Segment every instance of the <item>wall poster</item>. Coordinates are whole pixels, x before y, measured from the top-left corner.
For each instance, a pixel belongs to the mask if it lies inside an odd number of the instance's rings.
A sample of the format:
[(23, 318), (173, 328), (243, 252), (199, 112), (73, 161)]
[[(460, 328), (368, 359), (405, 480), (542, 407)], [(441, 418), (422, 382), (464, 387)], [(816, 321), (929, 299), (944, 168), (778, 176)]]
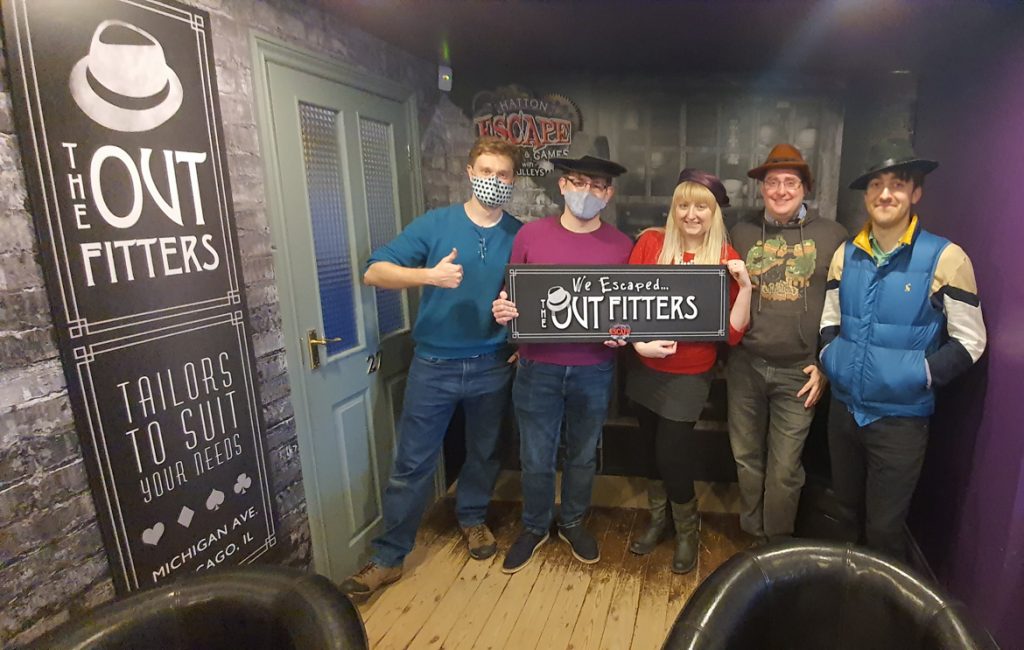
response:
[(3, 13), (17, 124), (53, 316), (73, 410), (115, 584), (121, 594), (209, 568), (266, 559), (276, 543), (276, 519), (269, 485), (253, 349), (231, 201), (212, 52), (209, 15), (172, 0), (7, 0)]

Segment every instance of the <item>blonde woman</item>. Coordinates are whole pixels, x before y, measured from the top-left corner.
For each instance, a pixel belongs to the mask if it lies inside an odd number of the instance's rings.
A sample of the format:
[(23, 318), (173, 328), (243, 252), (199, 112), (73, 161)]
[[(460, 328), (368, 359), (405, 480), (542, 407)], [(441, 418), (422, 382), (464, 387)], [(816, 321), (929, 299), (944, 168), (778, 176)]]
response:
[[(649, 490), (651, 521), (648, 530), (630, 544), (630, 551), (639, 554), (648, 553), (669, 530), (669, 509), (675, 526), (676, 544), (672, 567), (674, 573), (687, 573), (695, 567), (698, 547), (699, 518), (694, 490), (694, 427), (708, 396), (711, 379), (710, 372), (717, 358), (717, 344), (704, 342), (649, 341), (632, 344), (640, 359), (627, 377), (627, 394), (635, 403), (641, 428), (653, 451)], [(684, 169), (680, 174), (664, 229), (651, 229), (641, 234), (630, 256), (630, 264), (725, 264), (731, 277), (728, 345), (737, 345), (749, 323), (750, 313), (751, 282), (744, 263), (728, 242), (721, 208), (729, 202), (724, 186), (716, 176), (698, 169)]]

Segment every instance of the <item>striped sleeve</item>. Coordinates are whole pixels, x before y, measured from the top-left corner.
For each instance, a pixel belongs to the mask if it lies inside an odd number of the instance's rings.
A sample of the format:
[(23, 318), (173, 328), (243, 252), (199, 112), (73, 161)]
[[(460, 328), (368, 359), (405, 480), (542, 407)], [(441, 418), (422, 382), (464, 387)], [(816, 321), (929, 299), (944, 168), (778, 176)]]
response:
[(831, 261), (827, 278), (825, 300), (820, 325), (821, 351), (839, 334), (841, 317), (839, 294), (839, 288), (842, 275), (845, 256), (846, 241), (836, 249)]
[(942, 310), (946, 318), (947, 338), (941, 346), (927, 357), (928, 368), (933, 386), (941, 386), (948, 383), (978, 360), (983, 352), (988, 340), (972, 264), (965, 252), (957, 244), (949, 244), (940, 256), (933, 279), (931, 300), (935, 307)]

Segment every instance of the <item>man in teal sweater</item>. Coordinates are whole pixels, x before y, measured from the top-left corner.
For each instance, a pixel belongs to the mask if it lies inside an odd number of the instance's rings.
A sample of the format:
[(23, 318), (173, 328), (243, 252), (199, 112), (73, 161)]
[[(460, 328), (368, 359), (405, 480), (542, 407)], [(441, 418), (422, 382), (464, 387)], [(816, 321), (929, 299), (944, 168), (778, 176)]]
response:
[(374, 555), (370, 562), (341, 585), (342, 590), (358, 601), (367, 598), (376, 590), (399, 579), (404, 558), (414, 547), (415, 536), (431, 493), (434, 474), (448, 424), (457, 405), (462, 404), (466, 421), (466, 461), (460, 472), (456, 496), (456, 515), (473, 559), (485, 559), (496, 553), (495, 539), (483, 520), (499, 470), (498, 446), (501, 423), (507, 408), (512, 376), (511, 353), (504, 328), (495, 323), (489, 307), (504, 283), (504, 272), (520, 222), (501, 209), (509, 201), (520, 160), (518, 149), (502, 140), (481, 137), (471, 149), (466, 170), (474, 195), (465, 203), (432, 210), (414, 220), (400, 235), (371, 255), (363, 282), (383, 289), (423, 288), (413, 336), (417, 348), (408, 375), (393, 467), (385, 491), (383, 505), (384, 531), (373, 541)]

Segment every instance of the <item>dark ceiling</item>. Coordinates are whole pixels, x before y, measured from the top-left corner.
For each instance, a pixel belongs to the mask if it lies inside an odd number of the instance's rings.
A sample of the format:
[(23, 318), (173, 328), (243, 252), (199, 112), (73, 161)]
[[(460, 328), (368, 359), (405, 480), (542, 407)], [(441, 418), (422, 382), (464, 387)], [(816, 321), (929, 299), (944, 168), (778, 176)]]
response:
[(510, 72), (547, 70), (621, 73), (638, 72), (666, 72), (693, 73), (771, 70), (776, 72), (847, 73), (900, 70), (922, 72), (1000, 31), (1021, 30), (1022, 1), (1016, 0), (762, 0), (316, 0), (362, 29), (429, 61), (443, 62), (446, 54), (457, 76), (505, 76)]

